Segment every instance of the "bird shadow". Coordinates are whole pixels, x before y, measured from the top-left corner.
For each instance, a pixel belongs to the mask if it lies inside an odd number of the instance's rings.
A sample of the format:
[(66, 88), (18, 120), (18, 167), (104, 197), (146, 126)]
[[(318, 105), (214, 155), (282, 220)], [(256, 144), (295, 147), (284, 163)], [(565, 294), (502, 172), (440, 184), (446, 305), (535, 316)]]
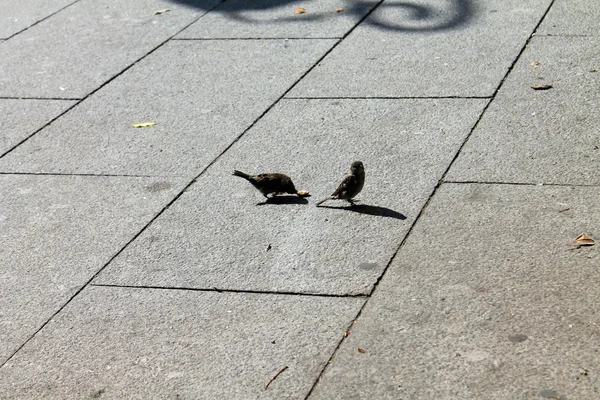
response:
[(307, 205), (308, 201), (305, 197), (289, 196), (275, 196), (267, 199), (263, 202), (255, 204), (258, 206), (271, 205), (294, 204), (298, 204)]
[(338, 207), (330, 206), (323, 206), (321, 205), (317, 207), (323, 208), (338, 209), (342, 210), (355, 212), (363, 214), (377, 216), (393, 218), (401, 220), (407, 219), (407, 217), (403, 214), (388, 208), (384, 207), (362, 204), (358, 204), (353, 206)]

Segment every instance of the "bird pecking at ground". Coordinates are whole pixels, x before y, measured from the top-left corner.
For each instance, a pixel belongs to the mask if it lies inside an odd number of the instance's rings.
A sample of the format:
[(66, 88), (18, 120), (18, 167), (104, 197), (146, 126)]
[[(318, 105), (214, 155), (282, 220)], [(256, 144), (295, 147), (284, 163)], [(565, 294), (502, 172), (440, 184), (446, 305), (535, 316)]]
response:
[(298, 191), (295, 187), (293, 182), (289, 176), (281, 173), (266, 173), (255, 175), (250, 175), (234, 169), (233, 175), (241, 177), (248, 181), (268, 199), (270, 193), (272, 197), (284, 193), (297, 195), (300, 197), (310, 196), (308, 192), (304, 190)]

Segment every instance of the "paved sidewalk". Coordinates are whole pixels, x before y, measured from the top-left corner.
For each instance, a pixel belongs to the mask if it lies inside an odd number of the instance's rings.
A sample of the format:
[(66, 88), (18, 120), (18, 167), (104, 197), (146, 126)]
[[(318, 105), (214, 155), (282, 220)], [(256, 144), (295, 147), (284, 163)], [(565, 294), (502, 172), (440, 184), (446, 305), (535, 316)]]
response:
[[(0, 6), (0, 363), (0, 399), (599, 399), (600, 395), (600, 243), (580, 247), (574, 240), (583, 233), (600, 242), (600, 3), (596, 0), (254, 0), (91, 0), (5, 1)], [(248, 183), (230, 174), (235, 168), (249, 173), (284, 172), (313, 197), (267, 201)], [(333, 191), (354, 159), (364, 161), (367, 176), (359, 208), (333, 201), (318, 209), (313, 204)], [(133, 124), (156, 123), (140, 129)]]

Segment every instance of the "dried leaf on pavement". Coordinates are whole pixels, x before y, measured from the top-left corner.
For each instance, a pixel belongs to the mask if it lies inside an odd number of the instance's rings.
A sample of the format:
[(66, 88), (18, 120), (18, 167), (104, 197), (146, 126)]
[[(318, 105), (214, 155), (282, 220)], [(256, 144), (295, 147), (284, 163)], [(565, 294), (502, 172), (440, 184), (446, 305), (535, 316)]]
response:
[(364, 350), (366, 349), (358, 348), (358, 352), (362, 353), (366, 353), (368, 351)]
[(538, 67), (536, 66), (540, 65), (540, 63), (536, 61), (532, 61), (530, 65), (534, 67)]
[(595, 242), (591, 237), (586, 234), (583, 234), (579, 236), (573, 241), (578, 245), (583, 246), (591, 246), (595, 244)]
[(156, 125), (156, 122), (147, 122), (143, 123), (140, 123), (132, 125), (133, 127), (138, 128), (142, 128)]
[(336, 13), (339, 13), (343, 11), (345, 9), (341, 8), (337, 8), (336, 11)]
[(302, 14), (306, 12), (306, 9), (300, 7), (296, 9), (295, 8), (294, 14)]
[(171, 11), (170, 9), (160, 9), (162, 10), (158, 10), (154, 12), (154, 15), (157, 15), (165, 13)]
[(550, 84), (546, 84), (544, 85), (539, 85), (531, 86), (532, 89), (537, 90), (547, 90), (552, 88), (554, 87)]

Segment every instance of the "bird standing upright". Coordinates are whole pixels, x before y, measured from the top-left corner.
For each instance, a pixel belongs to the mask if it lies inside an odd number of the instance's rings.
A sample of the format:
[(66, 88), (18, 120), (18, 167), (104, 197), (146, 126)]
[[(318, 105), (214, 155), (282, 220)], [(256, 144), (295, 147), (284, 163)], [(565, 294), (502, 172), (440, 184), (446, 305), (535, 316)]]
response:
[(284, 193), (294, 194), (302, 197), (310, 195), (305, 191), (297, 191), (290, 177), (281, 173), (267, 173), (256, 175), (250, 175), (234, 169), (233, 175), (241, 177), (247, 180), (267, 198), (269, 198), (268, 194), (273, 194), (273, 196)]
[(351, 165), (350, 172), (345, 177), (337, 189), (328, 197), (315, 204), (318, 206), (328, 200), (336, 199), (340, 199), (348, 201), (352, 205), (354, 205), (356, 201), (352, 199), (359, 193), (360, 193), (364, 185), (365, 179), (365, 173), (363, 163), (360, 161), (354, 161)]

